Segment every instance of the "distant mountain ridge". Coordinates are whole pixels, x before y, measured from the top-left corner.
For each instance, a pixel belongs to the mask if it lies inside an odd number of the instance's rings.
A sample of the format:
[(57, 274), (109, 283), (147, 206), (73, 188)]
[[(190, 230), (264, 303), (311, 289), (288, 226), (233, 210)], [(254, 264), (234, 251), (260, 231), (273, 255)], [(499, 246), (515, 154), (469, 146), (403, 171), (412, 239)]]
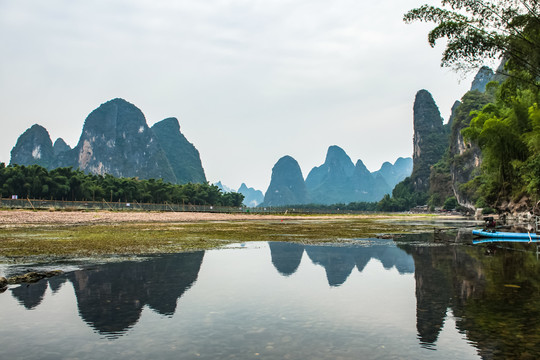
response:
[(240, 187), (237, 191), (239, 193), (243, 195), (244, 195), (244, 199), (243, 204), (250, 207), (255, 207), (262, 203), (264, 200), (264, 195), (261, 190), (257, 190), (251, 187), (247, 187), (246, 183), (242, 183)]
[[(206, 178), (198, 150), (181, 134), (179, 121), (171, 116), (149, 127), (141, 110), (124, 99), (116, 98), (101, 105), (90, 113), (85, 120), (80, 138), (76, 146), (72, 148), (61, 138), (56, 139), (53, 146), (48, 130), (37, 124), (26, 130), (18, 139), (11, 152), (11, 164), (28, 165), (37, 164), (50, 170), (59, 167), (72, 167), (88, 173), (100, 175), (109, 174), (118, 177), (137, 177), (143, 179), (162, 179), (167, 182), (182, 184), (190, 182), (205, 183)], [(378, 171), (371, 173), (360, 159), (354, 164), (349, 156), (338, 145), (329, 146), (323, 165), (312, 168), (305, 180), (296, 159), (286, 155), (274, 165), (270, 184), (265, 194), (244, 184), (236, 191), (244, 195), (244, 205), (257, 206), (263, 203), (268, 206), (315, 203), (328, 204), (377, 201), (392, 191), (395, 184), (409, 176), (412, 170), (412, 158), (398, 158), (394, 164), (385, 162)], [(231, 190), (219, 183), (220, 188), (225, 192)]]
[(244, 199), (242, 203), (246, 206), (251, 207), (256, 207), (264, 201), (264, 194), (260, 191), (248, 186), (244, 183), (242, 183), (239, 189), (235, 190), (225, 185), (220, 181), (213, 184), (218, 187), (223, 193), (234, 192), (244, 195)]
[(20, 136), (11, 152), (11, 164), (28, 165), (37, 164), (49, 169), (60, 167), (72, 167), (93, 174), (109, 174), (119, 177), (138, 177), (143, 179), (158, 178), (168, 182), (182, 184), (190, 182), (207, 182), (198, 151), (184, 136), (180, 131), (180, 126), (176, 118), (169, 118), (155, 124), (152, 128), (148, 127), (144, 114), (134, 105), (119, 97), (103, 104), (89, 114), (85, 121), (78, 144), (72, 149), (60, 138), (55, 141), (54, 146), (46, 129), (38, 125), (34, 125)]
[(385, 181), (392, 189), (400, 182), (407, 177), (411, 175), (412, 170), (413, 166), (413, 162), (412, 158), (408, 157), (408, 158), (399, 157), (392, 165), (390, 162), (384, 162), (379, 170), (372, 173), (374, 177), (381, 176)]
[(338, 146), (334, 145), (329, 147), (325, 161), (321, 166), (315, 167), (310, 171), (304, 182), (304, 186), (300, 185), (300, 181), (303, 177), (296, 161), (291, 156), (286, 156), (280, 159), (273, 169), (271, 182), (264, 199), (264, 206), (296, 205), (312, 203), (328, 205), (332, 204), (356, 202), (370, 202), (379, 201), (385, 194), (389, 194), (395, 185), (411, 174), (413, 162), (411, 158), (398, 158), (394, 164), (385, 162), (379, 170), (371, 173), (360, 159), (354, 164), (348, 155)]

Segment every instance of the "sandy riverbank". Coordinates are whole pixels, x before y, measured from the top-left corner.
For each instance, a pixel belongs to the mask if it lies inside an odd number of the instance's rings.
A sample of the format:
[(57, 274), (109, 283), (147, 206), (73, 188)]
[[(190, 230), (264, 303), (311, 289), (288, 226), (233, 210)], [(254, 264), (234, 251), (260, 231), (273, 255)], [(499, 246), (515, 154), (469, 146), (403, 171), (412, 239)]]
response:
[(45, 211), (15, 210), (0, 210), (0, 226), (7, 225), (55, 224), (66, 225), (85, 225), (98, 224), (121, 223), (169, 222), (183, 222), (216, 221), (245, 220), (265, 218), (271, 218), (276, 216), (270, 216), (243, 214), (208, 213), (186, 212), (121, 212), (99, 211), (83, 212)]
[(100, 211), (78, 212), (50, 211), (12, 210), (0, 210), (0, 226), (41, 225), (49, 225), (53, 224), (64, 225), (86, 225), (99, 224), (144, 223), (150, 222), (171, 223), (183, 223), (207, 221), (238, 221), (261, 220), (296, 219), (304, 218), (313, 219), (368, 218), (386, 218), (389, 216), (381, 215), (324, 215), (314, 216), (312, 215), (303, 217), (287, 215), (267, 215), (240, 213), (242, 214), (214, 213), (184, 212), (122, 212)]

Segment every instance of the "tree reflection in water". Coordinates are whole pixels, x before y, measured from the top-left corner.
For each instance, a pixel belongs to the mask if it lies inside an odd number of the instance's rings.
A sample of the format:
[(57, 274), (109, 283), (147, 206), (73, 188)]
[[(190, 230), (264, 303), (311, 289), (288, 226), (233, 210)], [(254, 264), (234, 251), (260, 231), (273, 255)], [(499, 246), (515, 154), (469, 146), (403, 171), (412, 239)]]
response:
[(416, 269), (415, 273), (417, 306), (417, 329), (421, 343), (425, 345), (435, 344), (449, 308), (454, 313), (458, 330), (467, 336), (468, 340), (476, 345), (482, 358), (533, 358), (540, 355), (540, 288), (540, 264), (536, 258), (535, 249), (529, 244), (502, 244), (494, 250), (487, 245), (481, 246), (412, 246), (405, 244), (399, 246), (413, 256)]
[[(449, 313), (453, 314), (457, 329), (476, 347), (482, 358), (532, 358), (540, 356), (540, 263), (528, 244), (507, 244), (494, 247), (487, 245), (473, 246), (468, 242), (457, 241), (453, 238), (434, 239), (416, 235), (403, 241), (364, 239), (351, 246), (308, 245), (280, 242), (269, 242), (271, 263), (281, 276), (291, 278), (303, 265), (304, 252), (310, 262), (325, 269), (327, 282), (330, 288), (340, 287), (347, 282), (355, 267), (360, 274), (372, 260), (380, 262), (385, 269), (396, 269), (399, 274), (414, 274), (416, 303), (416, 330), (419, 344), (434, 349)], [(188, 289), (196, 283), (205, 252), (199, 252), (155, 256), (133, 261), (102, 264), (36, 283), (12, 288), (11, 295), (26, 309), (35, 309), (43, 300), (48, 285), (53, 292), (59, 291), (65, 281), (73, 285), (80, 317), (97, 332), (110, 338), (116, 338), (138, 323), (144, 305), (164, 316), (172, 316), (177, 311), (178, 301)]]

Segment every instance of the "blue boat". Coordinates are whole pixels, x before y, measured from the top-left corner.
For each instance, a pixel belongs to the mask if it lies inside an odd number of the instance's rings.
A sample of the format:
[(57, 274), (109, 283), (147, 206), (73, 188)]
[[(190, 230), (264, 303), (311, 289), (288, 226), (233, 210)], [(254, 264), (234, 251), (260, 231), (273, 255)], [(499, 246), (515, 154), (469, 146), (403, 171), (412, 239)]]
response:
[(521, 238), (481, 238), (483, 239), (473, 240), (474, 245), (478, 244), (491, 243), (535, 243), (540, 244), (540, 239), (535, 239), (533, 238), (532, 240)]
[(494, 231), (478, 230), (472, 230), (472, 234), (478, 236), (487, 238), (498, 239), (506, 239), (500, 241), (509, 241), (509, 239), (519, 239), (529, 241), (540, 241), (540, 235), (533, 233), (525, 233), (503, 232)]

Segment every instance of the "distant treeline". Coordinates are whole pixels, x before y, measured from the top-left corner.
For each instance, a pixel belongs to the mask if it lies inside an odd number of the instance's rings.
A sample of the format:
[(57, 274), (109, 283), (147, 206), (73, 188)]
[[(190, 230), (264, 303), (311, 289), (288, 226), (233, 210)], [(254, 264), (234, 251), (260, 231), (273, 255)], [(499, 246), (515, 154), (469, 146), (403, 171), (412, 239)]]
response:
[(20, 198), (26, 198), (50, 200), (87, 201), (129, 202), (152, 203), (170, 203), (200, 205), (229, 206), (236, 207), (241, 206), (244, 196), (235, 192), (223, 194), (217, 186), (207, 183), (190, 183), (182, 185), (178, 185), (165, 182), (161, 179), (155, 179), (143, 180), (135, 178), (117, 178), (109, 174), (101, 175), (87, 174), (79, 170), (75, 170), (70, 167), (59, 168), (49, 171), (38, 165), (23, 166), (0, 163), (0, 197), (10, 197), (15, 194)]
[[(407, 193), (406, 188), (411, 180), (408, 177), (405, 181), (397, 185), (393, 192), (393, 196), (386, 194), (379, 202), (353, 202), (346, 204), (336, 204), (328, 205), (316, 204), (290, 205), (286, 208), (293, 208), (296, 210), (338, 212), (346, 211), (375, 212), (398, 212), (407, 211), (418, 205), (417, 199), (413, 198), (414, 196), (418, 196), (417, 193), (411, 192)], [(441, 208), (444, 210), (449, 211), (454, 209), (463, 210), (458, 204), (456, 199), (453, 197), (447, 200)]]
[(288, 205), (276, 208), (292, 209), (300, 211), (304, 210), (308, 212), (312, 211), (315, 212), (326, 212), (333, 213), (331, 212), (354, 211), (362, 211), (371, 212), (380, 211), (377, 202), (353, 202), (346, 204), (334, 204), (330, 205), (318, 204), (310, 204)]

